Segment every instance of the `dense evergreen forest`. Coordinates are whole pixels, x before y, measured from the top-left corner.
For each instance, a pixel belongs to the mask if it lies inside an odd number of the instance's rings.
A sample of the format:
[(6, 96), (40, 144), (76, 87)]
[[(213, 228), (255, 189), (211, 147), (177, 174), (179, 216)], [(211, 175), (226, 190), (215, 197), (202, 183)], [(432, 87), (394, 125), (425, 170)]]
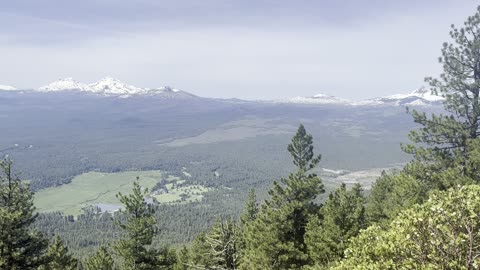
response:
[[(315, 171), (322, 158), (314, 149), (313, 138), (301, 123), (287, 147), (292, 163), (291, 172), (271, 184), (265, 200), (260, 203), (254, 188), (248, 193), (241, 214), (219, 212), (213, 225), (184, 223), (181, 215), (206, 215), (201, 204), (190, 203), (187, 211), (177, 212), (174, 206), (155, 205), (144, 200), (149, 191), (134, 181), (132, 193), (116, 195), (125, 208), (112, 216), (92, 209), (75, 219), (58, 213), (38, 215), (33, 204), (33, 194), (27, 181), (22, 181), (12, 169), (12, 162), (8, 159), (1, 161), (0, 210), (0, 269), (10, 270), (31, 269), (86, 269), (90, 270), (127, 269), (348, 269), (478, 269), (480, 262), (480, 128), (480, 6), (476, 14), (468, 18), (462, 27), (451, 26), (452, 41), (443, 45), (440, 60), (444, 72), (437, 78), (426, 78), (432, 92), (445, 98), (444, 105), (445, 113), (428, 115), (415, 109), (409, 112), (420, 128), (411, 131), (409, 135), (411, 142), (402, 146), (402, 150), (414, 157), (401, 171), (383, 174), (375, 183), (370, 193), (366, 194), (359, 185), (349, 187), (342, 185), (319, 202), (318, 197), (325, 193), (324, 183)], [(162, 235), (162, 228), (173, 222), (178, 235)], [(193, 241), (184, 245), (172, 245), (180, 235), (191, 237)], [(79, 227), (76, 235), (61, 233), (69, 227)], [(80, 230), (85, 222), (93, 224), (95, 230)], [(87, 246), (93, 250), (76, 254), (75, 249)]]

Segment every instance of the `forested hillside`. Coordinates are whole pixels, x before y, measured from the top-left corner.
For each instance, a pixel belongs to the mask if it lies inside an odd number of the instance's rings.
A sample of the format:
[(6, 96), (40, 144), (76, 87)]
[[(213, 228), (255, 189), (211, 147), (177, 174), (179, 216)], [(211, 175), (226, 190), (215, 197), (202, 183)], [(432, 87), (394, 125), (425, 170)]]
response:
[[(282, 147), (276, 150), (265, 138), (245, 149), (246, 144), (237, 142), (230, 145), (237, 155), (253, 150), (263, 153), (256, 159), (239, 162), (232, 153), (222, 153), (218, 145), (197, 143), (207, 137), (162, 138), (154, 136), (147, 138), (149, 142), (156, 140), (160, 144), (188, 145), (199, 152), (197, 163), (180, 160), (176, 147), (162, 145), (165, 156), (157, 160), (145, 145), (135, 163), (129, 164), (121, 158), (130, 153), (139, 153), (127, 144), (111, 153), (109, 161), (101, 161), (105, 154), (99, 154), (96, 161), (91, 163), (92, 151), (67, 173), (57, 171), (66, 163), (59, 161), (56, 167), (49, 167), (40, 160), (32, 170), (52, 170), (36, 179), (24, 164), (18, 167), (32, 179), (25, 179), (8, 156), (0, 162), (0, 269), (11, 270), (36, 269), (48, 270), (73, 269), (101, 270), (118, 269), (170, 269), (179, 270), (204, 269), (478, 269), (480, 262), (480, 96), (480, 6), (462, 27), (451, 26), (451, 40), (442, 46), (440, 61), (444, 71), (440, 76), (426, 78), (433, 95), (444, 97), (443, 110), (427, 113), (417, 108), (408, 111), (416, 126), (408, 135), (410, 142), (401, 145), (401, 150), (410, 157), (400, 170), (384, 172), (368, 191), (358, 183), (329, 184), (321, 176), (323, 164), (334, 150), (322, 152), (310, 130), (311, 123), (297, 124), (291, 135), (292, 122), (275, 132), (278, 138), (291, 137)], [(157, 169), (161, 166), (172, 175), (185, 178), (174, 185), (201, 185), (213, 189), (198, 201), (167, 203), (147, 199), (153, 195), (140, 178), (132, 179), (131, 190), (116, 193), (116, 198), (122, 207), (112, 213), (104, 212), (95, 207), (88, 207), (78, 216), (67, 216), (62, 213), (37, 213), (34, 203), (35, 190), (64, 184), (67, 188), (71, 179), (63, 177), (97, 169), (99, 164), (117, 164), (119, 169)], [(14, 151), (14, 155), (28, 164), (46, 148), (57, 154), (47, 143), (28, 159), (28, 151)], [(164, 179), (152, 188), (166, 192), (175, 186)], [(382, 145), (383, 136), (363, 130), (359, 136), (372, 135)], [(78, 155), (70, 161), (82, 156), (83, 148), (71, 145)], [(225, 123), (222, 115), (210, 120), (214, 124)], [(95, 138), (93, 134), (78, 145), (87, 145)], [(58, 182), (52, 181), (51, 175), (63, 175)], [(220, 158), (227, 161), (220, 167), (214, 160)], [(382, 157), (389, 157), (389, 149), (385, 147)], [(360, 146), (350, 148), (353, 157)], [(316, 126), (311, 128), (317, 132), (325, 128)], [(158, 165), (165, 160), (171, 160), (167, 165)], [(221, 176), (229, 173), (243, 177)], [(256, 167), (256, 172), (242, 173)], [(19, 130), (7, 131), (1, 137)], [(276, 171), (269, 171), (271, 162)], [(130, 135), (137, 138), (133, 128)], [(22, 137), (24, 144), (30, 136)], [(68, 153), (60, 157), (74, 157)], [(196, 129), (193, 125), (183, 129)], [(280, 155), (286, 150), (288, 157)]]

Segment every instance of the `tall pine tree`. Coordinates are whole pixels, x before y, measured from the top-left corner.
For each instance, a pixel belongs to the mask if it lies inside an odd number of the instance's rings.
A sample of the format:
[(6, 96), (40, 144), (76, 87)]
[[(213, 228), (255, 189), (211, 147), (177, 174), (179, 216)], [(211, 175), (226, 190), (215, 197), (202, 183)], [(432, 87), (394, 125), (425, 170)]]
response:
[(444, 104), (445, 114), (434, 114), (430, 116), (414, 110), (412, 114), (415, 122), (423, 126), (418, 130), (412, 131), (409, 136), (413, 144), (404, 146), (405, 151), (414, 155), (417, 162), (425, 166), (425, 170), (415, 171), (419, 179), (423, 179), (433, 188), (445, 189), (460, 184), (475, 182), (480, 182), (480, 168), (478, 164), (469, 162), (472, 154), (477, 151), (480, 144), (478, 140), (480, 133), (479, 127), (480, 123), (480, 6), (476, 14), (468, 18), (463, 27), (458, 28), (453, 25), (450, 34), (452, 42), (443, 44), (441, 57), (438, 59), (443, 66), (443, 72), (439, 78), (427, 78), (426, 81), (430, 84), (432, 93), (444, 97)]
[(255, 220), (246, 226), (246, 233), (245, 237), (246, 243), (245, 257), (241, 269), (298, 269), (310, 262), (304, 237), (308, 216), (317, 213), (319, 207), (313, 202), (319, 193), (325, 192), (320, 178), (311, 171), (320, 162), (321, 156), (316, 156), (313, 151), (313, 137), (307, 133), (303, 125), (300, 125), (288, 148), (297, 171), (290, 174), (287, 178), (281, 179), (280, 183), (275, 181), (273, 188), (269, 191), (270, 199), (264, 202)]
[(124, 206), (122, 213), (126, 215), (127, 221), (123, 222), (117, 221), (118, 224), (124, 232), (124, 236), (113, 248), (123, 260), (122, 267), (123, 270), (154, 270), (161, 269), (167, 266), (162, 263), (161, 258), (162, 252), (151, 247), (152, 241), (157, 232), (156, 223), (154, 215), (155, 211), (155, 206), (144, 201), (145, 197), (148, 193), (147, 189), (142, 190), (137, 177), (137, 181), (135, 181), (132, 194), (126, 195), (119, 193), (117, 196)]
[(33, 194), (30, 190), (28, 184), (24, 183), (17, 177), (13, 175), (12, 168), (12, 162), (6, 159), (0, 161), (0, 259), (0, 270), (21, 270), (36, 269), (47, 262), (47, 258), (45, 255), (48, 245), (48, 241), (42, 237), (39, 233), (30, 229), (30, 227), (37, 217), (33, 201)]
[(256, 196), (255, 191), (255, 189), (251, 189), (248, 194), (246, 203), (245, 204), (243, 212), (240, 218), (242, 225), (246, 225), (246, 224), (255, 220), (259, 210)]

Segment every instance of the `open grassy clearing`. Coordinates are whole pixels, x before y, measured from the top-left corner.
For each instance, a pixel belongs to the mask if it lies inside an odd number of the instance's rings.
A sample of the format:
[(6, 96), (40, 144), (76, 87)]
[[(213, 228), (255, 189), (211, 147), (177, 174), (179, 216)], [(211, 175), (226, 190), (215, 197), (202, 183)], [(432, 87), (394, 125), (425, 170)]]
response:
[(67, 215), (77, 215), (81, 213), (83, 208), (95, 205), (101, 205), (107, 208), (114, 209), (121, 205), (115, 194), (119, 192), (128, 194), (132, 191), (133, 183), (138, 175), (140, 185), (151, 190), (159, 181), (163, 180), (167, 182), (164, 189), (159, 190), (152, 192), (151, 197), (155, 198), (159, 203), (179, 203), (199, 201), (203, 198), (203, 193), (210, 190), (200, 185), (185, 185), (185, 180), (167, 174), (161, 171), (128, 171), (118, 173), (109, 173), (91, 172), (85, 173), (74, 178), (71, 183), (56, 187), (49, 188), (41, 190), (35, 194), (35, 205), (38, 212), (49, 212), (60, 211)]
[(116, 197), (117, 192), (121, 192), (127, 194), (132, 190), (134, 180), (139, 176), (141, 186), (151, 189), (157, 182), (166, 177), (166, 174), (160, 171), (126, 171), (128, 172), (112, 173), (88, 172), (74, 178), (71, 183), (64, 185), (41, 190), (35, 194), (35, 205), (39, 212), (48, 212), (59, 211), (68, 214), (76, 215), (80, 214), (82, 208), (95, 204), (110, 204), (115, 205), (120, 203)]
[(211, 189), (205, 187), (200, 185), (194, 185), (175, 187), (173, 183), (167, 185), (168, 193), (157, 194), (151, 196), (154, 198), (160, 203), (175, 203), (190, 202), (199, 201), (203, 198), (203, 194), (211, 190)]
[(190, 202), (201, 201), (205, 193), (212, 190), (201, 185), (187, 185), (185, 180), (175, 176), (170, 176), (165, 180), (169, 181), (164, 186), (152, 192), (150, 196), (160, 203), (186, 203)]

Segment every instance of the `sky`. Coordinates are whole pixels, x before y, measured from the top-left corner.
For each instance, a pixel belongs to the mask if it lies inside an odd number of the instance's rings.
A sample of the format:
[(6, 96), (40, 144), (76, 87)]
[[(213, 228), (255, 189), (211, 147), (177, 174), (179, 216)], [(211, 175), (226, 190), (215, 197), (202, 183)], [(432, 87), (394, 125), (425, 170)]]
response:
[(469, 0), (268, 0), (79, 0), (1, 0), (0, 8), (0, 84), (13, 85), (21, 89), (37, 88), (60, 78), (72, 77), (81, 82), (90, 83), (106, 76), (112, 76), (135, 86), (152, 88), (168, 85), (205, 97), (256, 99), (281, 99), (322, 93), (355, 100), (410, 92), (424, 85), (423, 77), (439, 75), (441, 70), (438, 60), (442, 43), (449, 40), (450, 24), (460, 25), (476, 11), (477, 1)]

